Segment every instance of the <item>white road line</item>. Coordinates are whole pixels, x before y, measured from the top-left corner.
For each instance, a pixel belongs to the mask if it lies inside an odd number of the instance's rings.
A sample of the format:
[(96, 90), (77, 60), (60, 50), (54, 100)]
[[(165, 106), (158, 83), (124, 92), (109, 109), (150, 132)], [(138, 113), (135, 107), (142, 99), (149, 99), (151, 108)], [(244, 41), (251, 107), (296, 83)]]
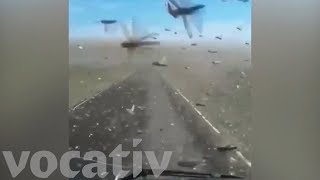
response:
[(236, 162), (238, 160), (234, 159), (236, 158), (230, 157), (230, 161), (232, 162)]
[[(89, 100), (94, 98), (99, 95), (103, 92), (105, 92), (103, 90), (99, 92), (93, 96), (87, 99), (86, 99), (74, 107), (73, 106), (72, 111), (76, 110), (77, 108)], [(117, 85), (117, 83), (112, 83), (112, 85)]]
[(201, 116), (203, 116), (201, 112), (196, 108), (192, 105), (192, 106), (197, 113)]
[[(202, 118), (216, 133), (220, 134), (220, 131), (212, 125), (210, 121), (204, 116), (202, 114), (192, 103), (191, 105), (191, 101), (186, 98), (180, 91), (181, 90), (177, 90), (178, 94), (189, 103), (190, 103), (190, 104), (193, 108)], [(252, 165), (252, 164), (240, 151), (236, 151), (236, 153), (250, 168)]]
[(210, 121), (203, 116), (201, 112), (196, 108), (195, 108), (193, 104), (191, 104), (191, 101), (186, 98), (178, 89), (177, 91), (179, 95), (180, 93), (181, 98), (182, 96), (184, 100), (185, 99), (193, 108), (200, 116), (217, 134), (220, 134), (220, 131), (212, 125)]
[(210, 126), (216, 133), (220, 134), (220, 131), (213, 126), (206, 118), (203, 118)]
[(94, 98), (102, 93), (104, 91), (101, 91), (99, 92), (95, 95), (91, 98)]
[(91, 99), (89, 98), (90, 99), (86, 99), (74, 107), (73, 106), (72, 111), (76, 110), (77, 108), (89, 100)]
[[(197, 108), (196, 109), (192, 103), (191, 105), (191, 101), (186, 98), (178, 89), (177, 91), (181, 97), (187, 101), (193, 108), (202, 118), (216, 133), (220, 134), (221, 132), (211, 124), (211, 122), (204, 116), (202, 114)], [(252, 164), (245, 156), (244, 158), (244, 156), (240, 151), (236, 151), (236, 153), (250, 168)], [(72, 109), (73, 111), (86, 102), (91, 99), (94, 98), (103, 92), (104, 91), (100, 91), (100, 92), (96, 94), (90, 98), (87, 99), (83, 101), (77, 105)]]
[(240, 151), (236, 151), (237, 155), (250, 167), (252, 166), (252, 163), (245, 157), (244, 156)]
[(191, 102), (178, 90), (177, 91), (187, 102)]
[(101, 91), (99, 92), (93, 96), (89, 98), (84, 100), (80, 103), (76, 105), (76, 106), (72, 108), (72, 112), (73, 111), (75, 110), (83, 104), (92, 99), (101, 94), (103, 91)]

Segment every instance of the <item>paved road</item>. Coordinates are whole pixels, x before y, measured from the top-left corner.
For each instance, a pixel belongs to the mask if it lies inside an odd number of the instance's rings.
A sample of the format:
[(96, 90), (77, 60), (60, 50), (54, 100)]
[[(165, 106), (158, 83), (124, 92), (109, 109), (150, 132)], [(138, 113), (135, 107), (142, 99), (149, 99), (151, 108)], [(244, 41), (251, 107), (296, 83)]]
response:
[[(248, 167), (234, 151), (224, 152), (219, 152), (214, 148), (224, 145), (223, 136), (215, 131), (194, 109), (181, 95), (177, 90), (172, 89), (161, 76), (155, 68), (149, 68), (145, 69), (141, 69), (125, 80), (100, 93), (94, 97), (70, 111), (70, 147), (84, 152), (95, 150), (101, 151), (108, 155), (116, 147), (121, 143), (125, 151), (154, 151), (158, 160), (160, 161), (165, 151), (173, 151), (168, 169), (201, 172), (210, 172), (226, 174), (232, 173), (243, 176), (249, 176)], [(132, 157), (130, 156), (122, 161), (125, 167), (132, 167)], [(132, 139), (142, 139), (142, 142), (136, 147), (132, 146)], [(148, 162), (146, 158), (143, 159), (143, 167), (148, 167)], [(130, 113), (127, 109), (131, 109), (134, 104), (135, 106), (134, 113)], [(108, 163), (113, 162), (109, 159)]]

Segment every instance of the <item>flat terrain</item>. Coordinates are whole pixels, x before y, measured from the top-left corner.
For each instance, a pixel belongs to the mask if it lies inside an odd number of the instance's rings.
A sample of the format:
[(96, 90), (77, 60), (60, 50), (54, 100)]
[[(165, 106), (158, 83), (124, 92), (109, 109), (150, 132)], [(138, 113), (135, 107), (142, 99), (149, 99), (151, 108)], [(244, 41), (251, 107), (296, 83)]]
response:
[[(198, 43), (198, 46), (192, 46), (188, 43), (175, 44), (165, 43), (158, 47), (152, 48), (138, 49), (132, 57), (128, 57), (126, 51), (120, 48), (118, 44), (99, 41), (89, 41), (79, 40), (70, 43), (70, 110), (70, 146), (85, 151), (92, 149), (105, 151), (107, 155), (119, 144), (132, 143), (132, 139), (139, 138), (143, 140), (138, 147), (142, 150), (154, 150), (157, 156), (162, 156), (165, 150), (174, 152), (170, 162), (169, 169), (176, 169), (191, 170), (203, 172), (233, 173), (245, 176), (249, 174), (251, 147), (249, 137), (252, 129), (251, 112), (251, 96), (250, 73), (251, 66), (250, 47), (245, 45), (219, 44), (212, 46), (207, 43)], [(218, 152), (213, 148), (229, 144), (237, 146), (239, 151), (224, 153)], [(167, 59), (168, 67), (158, 67), (152, 66), (152, 62), (160, 60), (165, 55)], [(194, 167), (190, 168), (178, 166), (180, 161), (189, 161), (196, 162)], [(135, 105), (135, 113), (131, 114), (126, 110)], [(207, 50), (218, 51), (212, 54)], [(81, 49), (77, 46), (81, 44)], [(127, 148), (133, 147), (128, 145)]]

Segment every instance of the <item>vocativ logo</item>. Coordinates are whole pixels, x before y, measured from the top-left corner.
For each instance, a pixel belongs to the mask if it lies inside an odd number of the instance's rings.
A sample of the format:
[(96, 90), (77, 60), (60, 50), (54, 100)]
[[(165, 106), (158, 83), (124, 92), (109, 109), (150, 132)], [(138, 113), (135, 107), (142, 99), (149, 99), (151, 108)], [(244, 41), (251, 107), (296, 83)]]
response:
[[(31, 156), (30, 161), (30, 169), (34, 176), (41, 178), (47, 178), (55, 171), (60, 167), (60, 171), (62, 175), (68, 178), (73, 178), (79, 174), (80, 170), (77, 171), (71, 170), (70, 161), (75, 158), (83, 159), (87, 160), (91, 160), (95, 163), (89, 163), (82, 167), (81, 171), (84, 177), (89, 178), (93, 178), (97, 176), (101, 178), (105, 178), (109, 173), (107, 170), (107, 160), (107, 156), (103, 153), (99, 151), (90, 151), (85, 153), (83, 157), (80, 157), (80, 151), (69, 151), (63, 154), (59, 162), (56, 156), (52, 152), (48, 151), (38, 151)], [(151, 169), (155, 177), (159, 177), (163, 171), (165, 171), (168, 166), (172, 153), (172, 151), (164, 151), (162, 159), (160, 163), (158, 161), (156, 157), (155, 152), (151, 151), (132, 151), (132, 173), (135, 178), (141, 173), (142, 169), (142, 159), (144, 154), (147, 159)], [(12, 151), (1, 151), (4, 157), (7, 164), (9, 170), (13, 178), (17, 177), (26, 167), (30, 156), (30, 151), (22, 151), (18, 163), (15, 160)], [(122, 150), (122, 146), (120, 143), (109, 155), (110, 158), (112, 158), (112, 169), (113, 175), (119, 178), (124, 178), (129, 174), (131, 170), (123, 170), (122, 163), (122, 159), (128, 156), (131, 152)], [(44, 171), (40, 166), (40, 160), (45, 159), (47, 163), (46, 169)], [(137, 145), (143, 140), (139, 139), (133, 139), (133, 147), (137, 147)], [(95, 168), (97, 170), (92, 170)]]

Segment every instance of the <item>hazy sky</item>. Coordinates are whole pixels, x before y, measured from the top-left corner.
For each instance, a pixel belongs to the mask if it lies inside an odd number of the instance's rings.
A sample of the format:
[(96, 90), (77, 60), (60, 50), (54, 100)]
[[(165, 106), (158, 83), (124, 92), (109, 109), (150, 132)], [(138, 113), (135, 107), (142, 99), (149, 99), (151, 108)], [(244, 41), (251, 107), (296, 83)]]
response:
[[(70, 38), (83, 37), (114, 37), (121, 36), (121, 32), (104, 33), (102, 25), (98, 21), (102, 19), (115, 19), (122, 22), (130, 22), (133, 16), (140, 21), (149, 31), (155, 31), (160, 33), (161, 38), (169, 38), (175, 37), (171, 34), (167, 33), (162, 33), (164, 28), (169, 28), (178, 32), (181, 37), (179, 38), (186, 38), (187, 36), (184, 30), (182, 20), (171, 17), (166, 11), (165, 0), (69, 0), (69, 31)], [(210, 38), (222, 34), (224, 38), (246, 41), (251, 39), (251, 1), (247, 2), (243, 2), (238, 0), (226, 0), (225, 2), (221, 0), (193, 0), (192, 2), (206, 5), (204, 16), (204, 30), (203, 35)], [(243, 31), (239, 32), (235, 29), (239, 25), (243, 27)]]

